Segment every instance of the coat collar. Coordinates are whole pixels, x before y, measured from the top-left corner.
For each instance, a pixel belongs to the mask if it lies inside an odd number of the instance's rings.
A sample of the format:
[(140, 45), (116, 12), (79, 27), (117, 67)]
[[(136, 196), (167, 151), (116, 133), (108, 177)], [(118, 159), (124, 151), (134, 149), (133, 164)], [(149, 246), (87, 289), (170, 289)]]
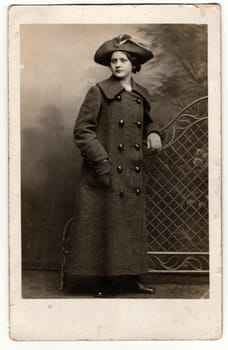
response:
[[(103, 92), (107, 99), (114, 99), (117, 94), (121, 93), (124, 89), (124, 88), (121, 84), (118, 79), (117, 79), (112, 75), (111, 77), (97, 84)], [(146, 89), (140, 85), (138, 84), (132, 79), (132, 91), (137, 93), (141, 95), (147, 102), (149, 105), (150, 103), (150, 97)]]

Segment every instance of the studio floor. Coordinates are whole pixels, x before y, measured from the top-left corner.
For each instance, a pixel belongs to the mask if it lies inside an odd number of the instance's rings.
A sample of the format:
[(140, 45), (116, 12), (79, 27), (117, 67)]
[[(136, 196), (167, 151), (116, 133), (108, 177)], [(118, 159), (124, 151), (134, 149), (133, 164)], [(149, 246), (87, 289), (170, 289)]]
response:
[[(209, 298), (209, 279), (207, 275), (201, 275), (194, 273), (196, 274), (149, 274), (144, 277), (144, 285), (150, 287), (156, 288), (156, 294), (132, 293), (127, 293), (115, 295), (115, 298), (150, 298), (157, 299), (166, 298), (173, 299), (171, 298), (180, 299), (178, 298), (187, 299), (205, 299)], [(94, 298), (93, 294), (88, 286), (88, 280), (82, 282), (77, 279), (69, 288), (69, 286), (62, 291), (59, 290), (60, 271), (23, 270), (22, 277), (22, 297), (25, 298)], [(73, 285), (77, 286), (74, 289)]]

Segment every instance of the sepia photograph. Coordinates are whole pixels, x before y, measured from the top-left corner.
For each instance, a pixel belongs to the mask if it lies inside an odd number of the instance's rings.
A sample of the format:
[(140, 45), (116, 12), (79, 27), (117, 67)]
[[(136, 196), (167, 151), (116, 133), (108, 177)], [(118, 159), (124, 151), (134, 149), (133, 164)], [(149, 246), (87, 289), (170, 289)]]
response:
[(208, 193), (207, 30), (207, 25), (183, 24), (99, 25), (52, 25), (21, 25), (20, 37), (21, 49), (21, 166), (23, 297), (107, 296), (116, 297), (147, 297), (202, 298), (209, 296)]
[[(111, 14), (102, 18), (101, 6), (72, 6), (76, 21), (72, 20), (70, 7), (62, 5), (65, 21), (57, 20), (62, 6), (39, 7), (12, 6), (10, 11), (11, 37), (9, 51), (13, 60), (10, 67), (10, 119), (11, 161), (16, 156), (17, 162), (11, 164), (12, 195), (18, 206), (11, 220), (11, 293), (16, 293), (20, 306), (38, 302), (52, 309), (52, 302), (91, 304), (115, 307), (116, 303), (127, 306), (142, 304), (144, 311), (148, 303), (169, 302), (175, 309), (175, 303), (202, 302), (212, 302), (214, 293), (220, 293), (220, 286), (213, 292), (214, 272), (218, 268), (220, 253), (210, 233), (212, 228), (219, 245), (220, 235), (219, 211), (214, 216), (209, 194), (216, 190), (214, 206), (220, 208), (219, 168), (214, 176), (213, 160), (219, 160), (220, 133), (210, 123), (210, 105), (219, 110), (219, 90), (212, 96), (213, 86), (219, 88), (219, 43), (213, 49), (212, 28), (219, 25), (218, 8), (214, 4), (193, 9), (187, 5), (177, 9), (175, 5), (156, 5), (160, 18), (150, 17), (153, 5), (138, 6), (123, 5), (102, 7)], [(149, 336), (147, 329), (136, 336), (125, 327), (123, 332), (88, 335), (88, 339), (170, 339), (169, 331), (162, 337), (159, 332)], [(84, 332), (68, 336), (62, 335), (51, 336), (46, 332), (42, 339), (86, 339)], [(30, 332), (15, 330), (16, 339), (37, 339)], [(176, 15), (171, 20), (161, 17), (165, 7), (169, 7)], [(215, 73), (210, 74), (214, 67), (208, 50), (215, 51)], [(112, 19), (116, 10), (124, 13), (117, 21)], [(201, 338), (201, 333), (192, 336), (190, 331), (185, 338)], [(12, 309), (12, 323), (19, 324)], [(189, 13), (190, 19), (183, 20), (182, 13)], [(210, 151), (214, 144), (218, 145), (216, 154)], [(96, 21), (90, 19), (92, 12), (97, 14)], [(211, 182), (214, 178), (217, 182), (217, 190)], [(128, 9), (133, 17), (127, 18)], [(219, 112), (216, 116), (219, 128)], [(145, 16), (145, 7), (149, 14)], [(211, 224), (213, 218), (218, 220)]]

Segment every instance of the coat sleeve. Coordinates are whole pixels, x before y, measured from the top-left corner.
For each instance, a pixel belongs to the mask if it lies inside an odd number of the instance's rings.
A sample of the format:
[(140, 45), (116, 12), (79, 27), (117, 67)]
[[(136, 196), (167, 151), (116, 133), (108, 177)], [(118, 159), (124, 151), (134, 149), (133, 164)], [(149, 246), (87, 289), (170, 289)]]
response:
[(161, 132), (160, 128), (157, 123), (154, 122), (151, 115), (151, 108), (149, 103), (146, 103), (144, 109), (144, 138), (145, 138), (151, 133), (156, 133), (160, 135), (161, 137)]
[(98, 119), (101, 107), (101, 94), (99, 89), (97, 86), (93, 86), (88, 92), (81, 107), (75, 124), (74, 131), (74, 140), (77, 145), (86, 159), (92, 162), (98, 162), (108, 158), (108, 155), (104, 148), (99, 141), (97, 137), (96, 131), (97, 127)]

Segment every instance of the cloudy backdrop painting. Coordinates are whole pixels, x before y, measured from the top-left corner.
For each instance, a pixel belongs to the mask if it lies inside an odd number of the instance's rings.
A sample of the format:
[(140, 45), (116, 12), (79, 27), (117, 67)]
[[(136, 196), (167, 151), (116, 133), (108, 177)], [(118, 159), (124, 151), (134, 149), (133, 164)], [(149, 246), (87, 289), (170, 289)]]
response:
[(149, 40), (155, 57), (144, 65), (134, 78), (149, 90), (151, 97), (151, 104), (154, 118), (162, 127), (176, 116), (179, 111), (194, 100), (207, 95), (207, 27), (203, 25), (184, 24), (96, 25), (87, 24), (81, 25), (55, 25), (22, 25), (20, 29), (21, 59), (21, 143), (22, 175), (22, 226), (23, 262), (25, 267), (34, 268), (54, 269), (59, 267), (61, 260), (61, 238), (64, 225), (67, 219), (72, 216), (74, 207), (77, 203), (77, 186), (81, 163), (80, 155), (73, 141), (73, 129), (79, 108), (88, 89), (97, 82), (106, 78), (110, 75), (109, 68), (100, 66), (93, 61), (93, 56), (96, 50), (101, 43), (121, 33), (126, 33)]

